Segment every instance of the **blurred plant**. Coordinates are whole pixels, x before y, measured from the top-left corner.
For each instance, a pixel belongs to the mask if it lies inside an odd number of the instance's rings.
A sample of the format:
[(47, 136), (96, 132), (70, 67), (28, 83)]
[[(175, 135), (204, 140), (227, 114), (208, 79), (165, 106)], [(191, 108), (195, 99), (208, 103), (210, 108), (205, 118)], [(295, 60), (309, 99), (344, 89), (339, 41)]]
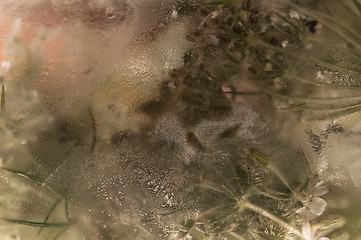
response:
[[(188, 37), (199, 48), (190, 50), (185, 57), (185, 65), (188, 74), (194, 72), (189, 81), (193, 83), (192, 90), (197, 90), (197, 81), (204, 74), (218, 89), (223, 85), (228, 84), (229, 89), (226, 93), (239, 94), (250, 94), (254, 93), (243, 89), (238, 86), (244, 81), (242, 74), (248, 78), (253, 79), (252, 83), (260, 91), (272, 97), (277, 108), (284, 110), (302, 111), (309, 118), (337, 117), (359, 111), (361, 98), (358, 92), (358, 88), (361, 84), (360, 48), (359, 44), (360, 36), (358, 28), (351, 23), (360, 15), (357, 1), (348, 1), (341, 3), (337, 1), (328, 2), (320, 1), (299, 3), (295, 1), (235, 1), (204, 1), (198, 5), (197, 10), (202, 17), (198, 29)], [(203, 101), (202, 97), (188, 94), (184, 98), (192, 104)], [(217, 67), (213, 66), (210, 59), (217, 58)], [(183, 77), (183, 84), (189, 82)], [(238, 75), (237, 79), (231, 79), (234, 75)]]
[[(329, 192), (322, 181), (317, 184), (311, 191), (308, 180), (296, 188), (290, 186), (287, 180), (269, 160), (261, 153), (253, 150), (244, 152), (244, 158), (238, 161), (238, 165), (231, 167), (234, 175), (229, 175), (229, 169), (223, 171), (215, 170), (199, 182), (196, 195), (204, 201), (198, 206), (203, 206), (187, 218), (179, 231), (174, 233), (173, 239), (298, 239), (304, 239), (308, 240), (317, 239), (326, 240), (325, 236), (345, 225), (341, 217), (338, 224), (329, 224), (320, 217), (326, 209), (326, 201), (318, 197)], [(311, 232), (311, 225), (323, 225), (323, 229), (319, 227)]]
[[(291, 1), (257, 1), (223, 0), (217, 1), (187, 1), (176, 6), (179, 16), (192, 15), (197, 28), (189, 34), (187, 39), (195, 45), (184, 56), (184, 68), (174, 70), (163, 84), (160, 99), (141, 104), (141, 110), (156, 119), (167, 110), (176, 112), (183, 121), (181, 132), (185, 132), (180, 144), (181, 151), (189, 150), (188, 145), (192, 146), (191, 157), (207, 155), (207, 147), (192, 130), (203, 119), (221, 120), (230, 115), (237, 95), (247, 96), (263, 94), (270, 97), (278, 109), (300, 111), (310, 118), (337, 117), (357, 111), (361, 108), (361, 97), (357, 91), (361, 85), (360, 72), (360, 36), (348, 21), (361, 15), (360, 5), (355, 1), (336, 2), (312, 1), (304, 5)], [(196, 170), (205, 169), (199, 177), (197, 184), (191, 186), (191, 197), (187, 198), (197, 202), (195, 211), (188, 210), (183, 216), (183, 223), (164, 227), (165, 231), (172, 229), (172, 239), (325, 239), (333, 235), (337, 239), (348, 239), (348, 234), (339, 235), (338, 230), (344, 227), (345, 220), (341, 217), (329, 218), (325, 211), (327, 203), (321, 196), (328, 192), (322, 181), (316, 184), (309, 184), (308, 179), (294, 184), (295, 179), (288, 180), (265, 154), (252, 149), (239, 151), (236, 162), (229, 161), (227, 166), (219, 169), (207, 162), (197, 162)], [(28, 105), (13, 102), (11, 106), (20, 105), (15, 112), (14, 107), (4, 119), (5, 98), (8, 105), (8, 92), (2, 80), (0, 129), (6, 139), (1, 141), (7, 154), (0, 169), (3, 183), (12, 189), (2, 195), (12, 201), (19, 196), (26, 202), (35, 199), (47, 206), (46, 211), (33, 216), (32, 220), (2, 216), (2, 220), (9, 224), (38, 228), (34, 239), (51, 239), (66, 238), (73, 225), (68, 206), (68, 197), (64, 189), (59, 189), (40, 177), (17, 169), (13, 154), (22, 151), (21, 160), (28, 161), (23, 167), (32, 162), (31, 155), (24, 146), (27, 141), (23, 136), (36, 136), (30, 141), (36, 141), (37, 131), (52, 121), (49, 116), (38, 114), (36, 107), (40, 103), (36, 93), (25, 90), (21, 92)], [(88, 110), (93, 138), (87, 150), (91, 148), (91, 155), (104, 155), (106, 143), (98, 143), (96, 122), (93, 110), (90, 106)], [(138, 239), (158, 239), (143, 222), (132, 219), (124, 222), (124, 226), (135, 231)], [(235, 136), (241, 124), (235, 122), (218, 136), (224, 140)], [(112, 141), (122, 146), (123, 135), (112, 136)], [(18, 126), (30, 119), (35, 121), (20, 131)], [(22, 234), (12, 232), (5, 237), (16, 239)], [(352, 12), (350, 18), (342, 18), (343, 14)], [(245, 82), (252, 84), (248, 88), (241, 86)], [(21, 133), (13, 134), (15, 127)], [(237, 141), (229, 141), (234, 144), (239, 148)], [(144, 142), (139, 140), (138, 144), (142, 147)], [(4, 63), (4, 69), (10, 64)], [(3, 141), (14, 144), (6, 145)], [(181, 177), (181, 188), (184, 181)], [(225, 140), (224, 145), (230, 143)]]

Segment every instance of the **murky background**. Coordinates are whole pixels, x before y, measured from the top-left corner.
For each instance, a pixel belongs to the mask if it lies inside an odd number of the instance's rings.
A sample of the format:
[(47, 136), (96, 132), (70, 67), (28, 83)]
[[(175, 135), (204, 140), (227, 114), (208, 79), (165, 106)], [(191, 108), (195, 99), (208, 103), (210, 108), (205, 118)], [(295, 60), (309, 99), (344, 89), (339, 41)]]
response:
[(0, 238), (8, 240), (77, 239), (295, 239), (360, 239), (360, 150), (358, 144), (360, 140), (361, 30), (358, 23), (361, 15), (361, 3), (357, 0), (300, 1), (226, 0), (222, 1), (192, 0), (30, 0), (1, 0), (0, 5), (0, 74), (1, 80), (0, 155)]

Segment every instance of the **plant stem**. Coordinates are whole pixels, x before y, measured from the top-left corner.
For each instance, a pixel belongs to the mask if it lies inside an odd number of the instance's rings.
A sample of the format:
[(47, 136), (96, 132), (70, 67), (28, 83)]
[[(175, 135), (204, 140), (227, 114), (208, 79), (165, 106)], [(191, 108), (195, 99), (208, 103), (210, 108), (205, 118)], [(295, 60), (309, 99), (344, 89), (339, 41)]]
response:
[(88, 107), (88, 110), (90, 115), (92, 126), (93, 133), (93, 137), (91, 147), (91, 152), (93, 153), (94, 151), (97, 139), (97, 128), (96, 123), (93, 112), (91, 108), (92, 107)]
[(1, 110), (0, 114), (2, 115), (5, 114), (5, 89), (4, 84), (2, 84), (1, 97)]
[(70, 225), (67, 223), (51, 223), (37, 222), (25, 221), (21, 220), (7, 219), (2, 219), (8, 222), (17, 224), (30, 226), (35, 227), (44, 227), (61, 228), (67, 227)]
[(293, 51), (287, 49), (283, 49), (274, 45), (266, 43), (261, 40), (258, 40), (262, 38), (255, 36), (257, 37), (250, 37), (252, 38), (249, 42), (256, 48), (260, 46), (265, 47), (268, 49), (270, 49), (289, 56), (295, 58), (300, 59), (306, 62), (313, 62), (332, 69), (335, 69), (352, 74), (359, 74), (361, 73), (361, 69), (355, 68), (351, 68), (335, 64), (333, 64), (323, 59), (306, 55), (299, 53), (298, 53), (293, 48)]
[(251, 203), (247, 201), (238, 203), (244, 207), (248, 208), (248, 209), (261, 215), (268, 218), (286, 229), (301, 238), (304, 239), (302, 233), (293, 226), (287, 223), (273, 214), (262, 208)]
[(65, 213), (68, 223), (70, 222), (70, 213), (69, 209), (68, 200), (66, 196), (64, 194), (65, 208)]
[(336, 46), (330, 42), (324, 39), (322, 39), (314, 37), (310, 37), (310, 38), (306, 39), (313, 42), (321, 43), (319, 44), (325, 45), (331, 49), (334, 49), (340, 52), (341, 52), (346, 55), (355, 59), (356, 60), (361, 61), (361, 57), (357, 55), (352, 53), (353, 52), (346, 51), (346, 50)]
[(265, 93), (278, 98), (282, 98), (287, 100), (291, 99), (292, 100), (300, 101), (310, 103), (326, 104), (324, 103), (331, 104), (337, 104), (343, 101), (349, 101), (360, 102), (361, 100), (361, 96), (350, 96), (344, 97), (324, 98), (311, 98), (299, 96), (289, 96), (277, 93), (273, 91), (268, 90), (267, 88), (263, 87), (259, 84), (257, 84), (257, 87)]
[[(60, 202), (60, 199), (58, 199), (53, 205), (49, 211), (45, 219), (44, 218), (44, 223), (47, 223), (48, 219), (49, 221), (50, 216), (52, 213), (56, 208)], [(40, 235), (44, 228), (43, 227), (38, 231), (37, 236), (39, 236)]]
[(267, 168), (273, 172), (281, 181), (294, 195), (296, 197), (298, 197), (298, 195), (289, 184), (285, 177), (281, 174), (281, 173), (274, 165), (270, 163), (271, 164), (268, 164)]
[(240, 236), (237, 234), (231, 231), (227, 231), (226, 234), (227, 234), (238, 240), (246, 240), (241, 236)]
[(360, 40), (361, 42), (361, 36), (351, 30), (347, 27), (334, 20), (334, 18), (328, 16), (310, 9), (305, 8), (294, 4), (295, 5), (290, 6), (290, 7), (315, 19), (319, 21), (325, 26), (333, 31), (343, 38), (345, 40), (351, 43), (357, 47), (357, 48), (361, 49)]

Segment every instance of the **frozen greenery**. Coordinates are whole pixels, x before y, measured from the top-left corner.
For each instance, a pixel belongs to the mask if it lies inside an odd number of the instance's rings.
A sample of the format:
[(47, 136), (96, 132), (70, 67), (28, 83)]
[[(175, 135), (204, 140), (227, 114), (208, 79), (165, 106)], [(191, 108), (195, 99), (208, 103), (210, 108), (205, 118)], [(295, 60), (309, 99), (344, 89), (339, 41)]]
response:
[(0, 75), (1, 92), (0, 139), (0, 238), (21, 240), (102, 239), (271, 239), (340, 240), (360, 238), (361, 225), (359, 205), (361, 184), (358, 142), (360, 137), (361, 29), (357, 23), (361, 13), (361, 3), (357, 0), (303, 0), (252, 0), (106, 1), (2, 0), (0, 10), (6, 31), (0, 33), (3, 48)]

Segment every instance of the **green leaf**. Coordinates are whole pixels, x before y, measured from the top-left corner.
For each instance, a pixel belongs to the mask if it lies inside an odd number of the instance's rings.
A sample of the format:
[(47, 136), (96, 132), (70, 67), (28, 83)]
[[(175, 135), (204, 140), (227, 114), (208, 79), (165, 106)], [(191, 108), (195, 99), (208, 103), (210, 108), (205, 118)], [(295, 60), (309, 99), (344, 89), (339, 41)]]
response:
[(264, 166), (267, 166), (269, 162), (265, 155), (264, 155), (261, 153), (255, 150), (251, 150), (250, 155), (251, 159), (252, 159), (258, 162)]

